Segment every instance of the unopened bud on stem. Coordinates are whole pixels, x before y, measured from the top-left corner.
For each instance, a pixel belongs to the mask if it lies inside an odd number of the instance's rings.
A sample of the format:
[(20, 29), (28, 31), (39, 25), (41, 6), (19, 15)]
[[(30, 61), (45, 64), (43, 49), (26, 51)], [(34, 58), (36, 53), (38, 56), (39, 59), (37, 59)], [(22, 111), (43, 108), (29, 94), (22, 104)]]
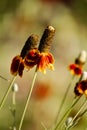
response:
[(76, 58), (75, 63), (79, 65), (83, 65), (86, 61), (86, 57), (87, 57), (86, 51), (82, 50), (84, 51), (81, 51), (78, 57)]
[(14, 83), (12, 89), (13, 92), (18, 92), (18, 84), (16, 83)]

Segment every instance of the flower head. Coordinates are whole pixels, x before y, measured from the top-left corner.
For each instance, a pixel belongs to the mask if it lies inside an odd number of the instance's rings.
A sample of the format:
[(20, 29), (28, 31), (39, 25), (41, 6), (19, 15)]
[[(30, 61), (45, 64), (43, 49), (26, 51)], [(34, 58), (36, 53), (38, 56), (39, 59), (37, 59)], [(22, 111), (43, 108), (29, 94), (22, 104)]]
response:
[(54, 69), (53, 65), (54, 61), (54, 59), (51, 53), (49, 53), (49, 51), (51, 47), (52, 40), (55, 33), (55, 29), (51, 26), (47, 26), (47, 27), (44, 32), (40, 41), (40, 44), (38, 49), (40, 52), (40, 56), (37, 66), (38, 70), (44, 73), (46, 73), (46, 69), (47, 67), (52, 70)]
[(83, 80), (79, 83), (77, 83), (74, 89), (74, 91), (77, 96), (82, 96), (80, 95), (85, 94), (87, 97), (87, 80)]
[(37, 42), (38, 44), (38, 36), (33, 34), (33, 35), (30, 36), (25, 43), (25, 45), (24, 45), (22, 50), (20, 54), (20, 55), (15, 56), (12, 61), (10, 71), (11, 69), (11, 74), (15, 76), (18, 74), (21, 78), (22, 77), (24, 68), (25, 66), (25, 58), (28, 52), (29, 51), (30, 51), (35, 48), (36, 48)]
[(69, 67), (69, 69), (73, 75), (81, 75), (82, 73), (82, 69), (79, 65), (75, 64), (70, 64)]
[(84, 63), (85, 65), (86, 59), (86, 51), (81, 51), (79, 55), (75, 60), (75, 63), (74, 64), (70, 64), (69, 67), (70, 70), (73, 75), (81, 75), (82, 74), (82, 70)]

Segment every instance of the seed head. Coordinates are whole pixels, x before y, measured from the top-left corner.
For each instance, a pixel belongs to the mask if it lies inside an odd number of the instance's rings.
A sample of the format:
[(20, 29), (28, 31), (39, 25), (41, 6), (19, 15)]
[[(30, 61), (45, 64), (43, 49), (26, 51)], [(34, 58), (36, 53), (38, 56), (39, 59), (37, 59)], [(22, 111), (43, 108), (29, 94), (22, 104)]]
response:
[(44, 32), (40, 41), (39, 50), (41, 52), (48, 52), (50, 50), (53, 37), (55, 33), (55, 31), (54, 27), (50, 26), (47, 26), (47, 27)]
[(26, 56), (27, 52), (31, 50), (32, 49), (36, 48), (39, 40), (39, 37), (36, 35), (32, 34), (27, 40), (25, 43), (25, 44), (22, 50), (20, 56), (21, 54), (22, 59), (23, 58)]

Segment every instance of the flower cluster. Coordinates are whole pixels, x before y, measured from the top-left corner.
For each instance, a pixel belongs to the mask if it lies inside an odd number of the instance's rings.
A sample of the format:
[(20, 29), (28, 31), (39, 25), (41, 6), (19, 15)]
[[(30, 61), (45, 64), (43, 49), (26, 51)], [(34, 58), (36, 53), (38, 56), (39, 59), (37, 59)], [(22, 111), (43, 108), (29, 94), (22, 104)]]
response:
[(77, 58), (75, 59), (75, 63), (74, 64), (70, 64), (69, 67), (70, 70), (73, 75), (81, 75), (82, 74), (82, 70), (84, 63), (85, 65), (86, 59), (86, 52), (85, 51), (81, 51), (81, 52)]
[(10, 71), (11, 69), (11, 74), (15, 76), (18, 74), (21, 78), (22, 77), (24, 68), (27, 68), (28, 70), (36, 65), (37, 65), (37, 70), (42, 71), (40, 72), (46, 73), (46, 69), (47, 67), (52, 70), (54, 69), (53, 65), (54, 61), (54, 59), (51, 53), (49, 53), (49, 52), (51, 45), (53, 37), (55, 33), (55, 29), (51, 26), (47, 26), (47, 27), (44, 32), (40, 41), (39, 47), (37, 47), (39, 39), (39, 37), (38, 36), (33, 34), (29, 37), (25, 43), (25, 44), (20, 54), (20, 55), (15, 56), (12, 61)]
[(74, 90), (75, 95), (80, 96), (84, 94), (87, 96), (87, 72), (85, 72), (82, 70), (84, 63), (85, 65), (86, 59), (86, 51), (81, 51), (79, 55), (75, 60), (75, 63), (74, 64), (70, 64), (69, 67), (70, 70), (73, 75), (80, 75), (80, 79), (79, 80), (76, 84)]

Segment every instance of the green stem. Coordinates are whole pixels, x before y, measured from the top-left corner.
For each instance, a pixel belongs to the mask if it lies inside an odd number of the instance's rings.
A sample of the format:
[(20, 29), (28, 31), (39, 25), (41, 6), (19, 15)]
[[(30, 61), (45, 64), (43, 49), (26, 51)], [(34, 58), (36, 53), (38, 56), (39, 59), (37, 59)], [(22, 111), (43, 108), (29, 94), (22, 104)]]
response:
[(87, 109), (85, 109), (81, 115), (78, 117), (81, 118), (87, 111)]
[[(78, 122), (87, 111), (87, 109), (85, 109), (78, 117), (75, 122)], [(72, 125), (71, 128), (73, 127)]]
[(59, 110), (56, 117), (55, 124), (57, 122), (61, 111), (62, 111), (63, 106), (66, 99), (67, 95), (69, 91), (74, 78), (76, 77), (74, 76), (72, 76), (71, 82), (69, 84), (66, 90), (63, 98), (61, 104), (59, 108)]
[(13, 92), (12, 97), (12, 103), (15, 107), (16, 103), (16, 92)]
[(16, 78), (16, 77), (17, 76), (13, 77), (11, 81), (7, 90), (1, 102), (0, 106), (0, 110), (1, 110), (4, 104), (9, 93), (14, 82)]
[(13, 92), (12, 98), (13, 110), (13, 119), (14, 117), (13, 126), (13, 130), (16, 130), (16, 92)]
[(28, 105), (30, 100), (33, 89), (36, 78), (37, 74), (37, 67), (35, 71), (35, 72), (31, 86), (30, 90), (28, 94), (25, 106), (22, 116), (19, 126), (19, 130), (21, 130), (24, 118)]
[(5, 79), (3, 80), (9, 81), (9, 80), (0, 75), (0, 78)]
[(72, 120), (69, 124), (69, 126), (65, 129), (68, 130), (70, 129), (72, 125), (71, 125), (75, 120), (79, 114), (83, 109), (85, 106), (87, 102), (87, 99), (86, 99), (81, 106), (79, 110), (75, 116), (74, 116)]
[(57, 130), (61, 124), (63, 120), (64, 120), (67, 115), (68, 117), (68, 115), (71, 111), (80, 98), (81, 97), (77, 97), (76, 99), (76, 96), (73, 100), (73, 101), (71, 105), (67, 111), (65, 113), (61, 119), (57, 124), (54, 129), (55, 130)]
[(43, 122), (41, 122), (42, 127), (43, 125), (44, 130), (48, 130), (47, 129)]

